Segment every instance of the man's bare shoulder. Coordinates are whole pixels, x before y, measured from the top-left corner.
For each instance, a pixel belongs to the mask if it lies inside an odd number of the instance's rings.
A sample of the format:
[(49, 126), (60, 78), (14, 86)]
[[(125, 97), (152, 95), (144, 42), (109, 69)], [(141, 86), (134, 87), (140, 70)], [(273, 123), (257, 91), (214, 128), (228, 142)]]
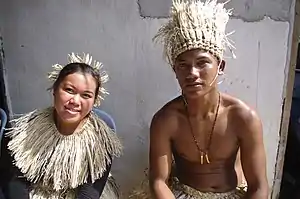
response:
[(173, 130), (177, 128), (178, 124), (178, 121), (181, 115), (183, 104), (181, 97), (178, 97), (170, 101), (166, 104), (159, 110), (155, 113), (152, 119), (151, 125), (151, 129), (153, 129), (156, 131), (162, 131), (169, 132), (173, 132)]
[(244, 102), (241, 100), (232, 96), (226, 94), (222, 94), (222, 97), (224, 105), (228, 110), (228, 117), (237, 124), (238, 124), (239, 127), (246, 127), (254, 122), (259, 122), (260, 124), (260, 119), (256, 111)]

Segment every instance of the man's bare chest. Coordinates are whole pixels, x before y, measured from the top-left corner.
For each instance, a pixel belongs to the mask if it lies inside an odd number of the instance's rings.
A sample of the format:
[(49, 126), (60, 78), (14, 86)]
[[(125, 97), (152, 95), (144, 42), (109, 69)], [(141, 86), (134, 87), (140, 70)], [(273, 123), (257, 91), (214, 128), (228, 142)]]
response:
[(192, 161), (199, 161), (199, 158), (202, 152), (206, 152), (211, 160), (225, 160), (229, 158), (231, 159), (236, 153), (239, 145), (238, 142), (237, 132), (236, 132), (234, 127), (234, 123), (228, 123), (228, 120), (221, 118), (215, 125), (212, 132), (212, 126), (211, 122), (199, 122), (192, 124), (194, 126), (191, 127), (190, 123), (186, 121), (182, 121), (176, 132), (174, 134), (172, 141), (173, 149), (175, 149), (177, 153)]

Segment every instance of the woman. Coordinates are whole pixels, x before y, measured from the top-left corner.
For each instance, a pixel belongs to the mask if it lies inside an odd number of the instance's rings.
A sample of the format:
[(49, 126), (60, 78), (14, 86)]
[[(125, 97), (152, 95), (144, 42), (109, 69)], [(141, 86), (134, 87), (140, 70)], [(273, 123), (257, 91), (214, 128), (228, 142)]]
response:
[(13, 161), (16, 167), (16, 171), (7, 183), (6, 187), (8, 191), (7, 195), (13, 195), (16, 191), (15, 187), (22, 187), (19, 194), (16, 198), (20, 199), (20, 194), (22, 198), (41, 199), (82, 199), (86, 198), (93, 199), (105, 198), (110, 199), (118, 198), (118, 194), (114, 188), (113, 181), (109, 176), (112, 159), (119, 156), (121, 152), (121, 144), (115, 133), (92, 111), (93, 105), (100, 106), (100, 100), (106, 92), (102, 84), (107, 81), (108, 77), (105, 72), (101, 72), (102, 64), (96, 61), (92, 62), (92, 58), (88, 55), (79, 56), (72, 53), (69, 57), (70, 63), (64, 67), (60, 65), (54, 65), (54, 71), (50, 73), (49, 78), (54, 81), (52, 88), (53, 96), (53, 106), (42, 110), (36, 110), (25, 115), (16, 120), (13, 128), (8, 134), (10, 138), (8, 148), (11, 152)]

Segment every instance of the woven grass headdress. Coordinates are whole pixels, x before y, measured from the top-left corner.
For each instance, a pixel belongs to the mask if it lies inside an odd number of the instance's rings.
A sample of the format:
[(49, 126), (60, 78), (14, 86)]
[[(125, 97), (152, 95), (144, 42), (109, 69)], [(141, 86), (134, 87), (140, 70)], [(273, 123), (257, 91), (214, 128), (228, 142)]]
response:
[(211, 53), (219, 59), (223, 59), (223, 54), (227, 46), (232, 53), (233, 46), (227, 36), (233, 33), (226, 34), (225, 30), (231, 14), (231, 10), (227, 10), (223, 7), (225, 3), (217, 3), (217, 0), (205, 0), (203, 3), (199, 0), (192, 0), (188, 1), (182, 0), (173, 0), (173, 4), (171, 10), (171, 19), (164, 25), (160, 28), (157, 34), (154, 38), (154, 41), (161, 40), (164, 46), (164, 55), (169, 63), (173, 66), (175, 60), (178, 55), (188, 50), (200, 48)]
[[(73, 53), (69, 54), (68, 55), (68, 64), (71, 63), (84, 63), (92, 67), (99, 75), (100, 76), (99, 81), (99, 86), (100, 84), (98, 95), (96, 96), (94, 106), (99, 106), (105, 95), (109, 94), (105, 88), (104, 89), (103, 84), (107, 82), (109, 78), (107, 73), (105, 72), (107, 71), (102, 70), (103, 66), (103, 64), (97, 60), (93, 60), (91, 55), (83, 53), (82, 55)], [(48, 74), (48, 78), (52, 81), (55, 82), (57, 79), (61, 70), (65, 67), (64, 66), (59, 64), (52, 65), (53, 71)]]

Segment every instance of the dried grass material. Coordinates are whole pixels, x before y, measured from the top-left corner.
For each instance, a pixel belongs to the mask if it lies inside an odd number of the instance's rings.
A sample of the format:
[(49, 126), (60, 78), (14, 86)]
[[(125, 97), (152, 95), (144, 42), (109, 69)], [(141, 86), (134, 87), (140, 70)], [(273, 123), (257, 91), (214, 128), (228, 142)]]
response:
[[(100, 62), (95, 60), (93, 62), (92, 56), (88, 54), (83, 53), (82, 55), (72, 53), (68, 55), (68, 63), (84, 63), (90, 66), (96, 71), (100, 74), (99, 84), (100, 84), (98, 95), (96, 98), (94, 106), (100, 106), (101, 100), (103, 100), (105, 96), (109, 94), (105, 88), (104, 89), (103, 84), (107, 82), (109, 79), (109, 77), (106, 71), (102, 70), (103, 66), (104, 65)], [(60, 71), (65, 67), (59, 64), (56, 64), (52, 66), (53, 70), (53, 71), (48, 74), (48, 78), (52, 81), (54, 82), (58, 78)]]
[(171, 19), (164, 25), (160, 28), (157, 34), (154, 38), (154, 41), (161, 41), (164, 46), (164, 55), (169, 63), (173, 66), (177, 56), (185, 51), (199, 48), (208, 51), (221, 60), (226, 47), (230, 49), (234, 48), (228, 36), (233, 33), (226, 34), (225, 30), (231, 14), (231, 10), (227, 10), (223, 7), (225, 3), (217, 3), (217, 0), (206, 0), (203, 2), (199, 0), (183, 1), (185, 0), (173, 0), (173, 5), (171, 11)]
[(65, 136), (58, 132), (54, 122), (53, 111), (55, 110), (51, 107), (43, 110), (36, 110), (25, 115), (15, 120), (15, 125), (8, 134), (12, 138), (7, 147), (11, 150), (15, 161), (15, 165), (19, 168), (28, 181), (32, 183), (36, 193), (40, 193), (40, 188), (43, 192), (48, 191), (60, 194), (73, 189), (87, 182), (89, 175), (92, 182), (102, 177), (106, 169), (106, 165), (111, 162), (111, 158), (121, 156), (122, 146), (117, 136), (97, 115), (92, 112), (85, 122), (80, 130), (71, 135)]

